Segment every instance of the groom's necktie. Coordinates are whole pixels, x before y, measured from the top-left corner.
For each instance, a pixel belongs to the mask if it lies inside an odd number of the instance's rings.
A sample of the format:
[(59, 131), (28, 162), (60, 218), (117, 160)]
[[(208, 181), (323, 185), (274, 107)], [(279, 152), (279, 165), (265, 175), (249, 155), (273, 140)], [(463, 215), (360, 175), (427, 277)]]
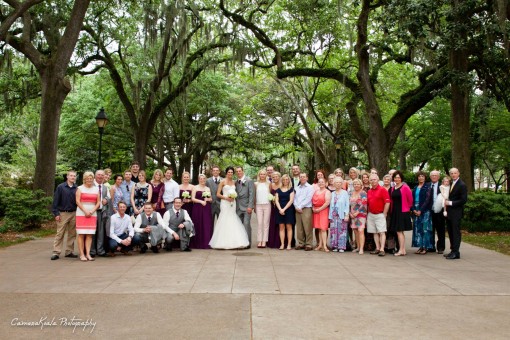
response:
[(241, 184), (241, 180), (239, 180), (236, 182), (240, 185)]

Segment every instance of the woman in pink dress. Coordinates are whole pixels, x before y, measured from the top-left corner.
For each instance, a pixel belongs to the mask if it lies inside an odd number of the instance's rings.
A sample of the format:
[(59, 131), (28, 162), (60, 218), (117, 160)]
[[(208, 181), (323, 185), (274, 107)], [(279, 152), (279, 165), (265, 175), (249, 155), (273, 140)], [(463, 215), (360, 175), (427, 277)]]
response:
[(76, 190), (76, 202), (77, 206), (76, 215), (76, 231), (78, 235), (78, 244), (80, 259), (82, 261), (94, 261), (94, 257), (91, 257), (90, 252), (92, 241), (92, 235), (95, 234), (97, 218), (96, 212), (100, 205), (100, 199), (98, 187), (94, 186), (94, 174), (91, 172), (85, 172), (83, 176), (83, 184)]
[(331, 193), (326, 187), (326, 180), (322, 178), (318, 180), (318, 190), (316, 190), (312, 198), (313, 226), (313, 227), (319, 231), (319, 241), (318, 245), (314, 250), (319, 250), (323, 249), (325, 252), (329, 252), (327, 245), (329, 221), (329, 206), (331, 198)]

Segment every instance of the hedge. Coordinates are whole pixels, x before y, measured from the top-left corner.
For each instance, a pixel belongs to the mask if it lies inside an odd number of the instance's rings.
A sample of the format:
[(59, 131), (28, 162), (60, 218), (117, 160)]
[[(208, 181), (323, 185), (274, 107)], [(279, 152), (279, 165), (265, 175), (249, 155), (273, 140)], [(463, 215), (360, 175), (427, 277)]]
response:
[(3, 217), (4, 223), (0, 229), (0, 233), (8, 230), (21, 231), (27, 228), (40, 227), (42, 223), (50, 220), (52, 216), (49, 209), (52, 202), (52, 197), (46, 197), (42, 190), (34, 191), (32, 190), (9, 188), (0, 189), (0, 217)]
[(504, 231), (509, 232), (510, 230), (510, 195), (504, 194), (497, 194), (491, 191), (477, 191), (469, 194), (468, 197), (468, 201), (465, 206), (464, 217), (462, 224), (465, 229), (470, 232)]

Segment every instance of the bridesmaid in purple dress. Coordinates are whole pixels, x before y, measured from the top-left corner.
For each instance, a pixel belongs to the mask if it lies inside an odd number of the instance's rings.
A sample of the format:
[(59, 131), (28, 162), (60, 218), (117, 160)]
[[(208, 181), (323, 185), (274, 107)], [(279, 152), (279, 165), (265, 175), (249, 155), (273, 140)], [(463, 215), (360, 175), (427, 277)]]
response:
[(194, 204), (191, 218), (194, 224), (195, 232), (195, 236), (191, 238), (190, 244), (190, 248), (199, 249), (210, 249), (209, 243), (212, 237), (213, 229), (211, 205), (212, 199), (210, 188), (206, 186), (206, 177), (203, 173), (198, 176), (199, 184), (193, 188), (192, 195), (192, 200)]
[(151, 202), (153, 206), (154, 211), (158, 212), (162, 217), (166, 211), (163, 201), (163, 197), (165, 186), (163, 182), (161, 181), (163, 177), (163, 173), (159, 168), (154, 171), (153, 177), (150, 183), (152, 187), (152, 193)]
[(179, 194), (183, 201), (182, 209), (185, 209), (188, 213), (190, 217), (192, 216), (193, 204), (191, 197), (193, 189), (194, 186), (190, 184), (190, 173), (185, 171), (182, 175), (181, 179), (181, 183), (179, 186)]
[[(275, 202), (274, 199), (271, 203), (271, 211), (269, 228), (268, 241), (266, 244), (267, 247), (272, 248), (279, 248), (281, 243), (279, 233), (279, 226), (276, 222), (276, 214), (277, 210), (275, 206)], [(270, 186), (270, 193), (275, 196), (277, 189), (281, 187), (280, 178), (281, 176), (279, 172), (273, 172), (272, 177), (272, 182)]]

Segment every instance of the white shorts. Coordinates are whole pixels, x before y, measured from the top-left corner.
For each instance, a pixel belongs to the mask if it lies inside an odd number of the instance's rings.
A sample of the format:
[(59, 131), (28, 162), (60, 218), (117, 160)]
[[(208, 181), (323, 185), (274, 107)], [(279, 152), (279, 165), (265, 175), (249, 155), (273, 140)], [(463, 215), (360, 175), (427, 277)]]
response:
[(377, 214), (373, 214), (369, 212), (367, 218), (367, 232), (370, 233), (379, 233), (386, 232), (387, 230), (386, 218), (383, 213)]

